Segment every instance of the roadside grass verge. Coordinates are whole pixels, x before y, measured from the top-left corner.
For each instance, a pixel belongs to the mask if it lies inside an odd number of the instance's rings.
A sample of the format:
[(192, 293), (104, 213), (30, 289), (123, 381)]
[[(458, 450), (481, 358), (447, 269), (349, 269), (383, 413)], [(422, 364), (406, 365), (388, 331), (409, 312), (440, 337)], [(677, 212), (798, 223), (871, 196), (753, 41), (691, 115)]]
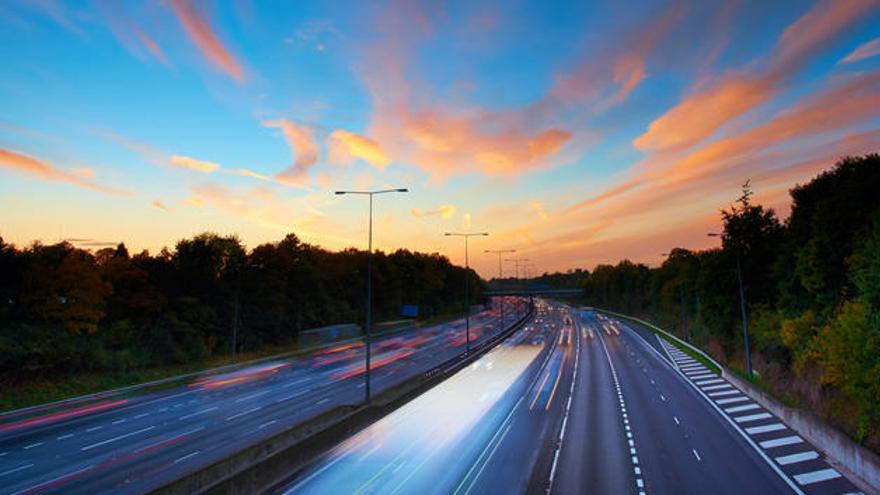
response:
[(647, 329), (667, 341), (686, 354), (699, 362), (718, 375), (722, 373), (721, 369), (705, 357), (688, 346), (681, 343), (675, 339), (670, 339), (666, 332), (653, 325), (648, 322), (642, 321), (632, 317), (618, 313), (595, 308), (592, 308), (596, 311), (618, 318)]

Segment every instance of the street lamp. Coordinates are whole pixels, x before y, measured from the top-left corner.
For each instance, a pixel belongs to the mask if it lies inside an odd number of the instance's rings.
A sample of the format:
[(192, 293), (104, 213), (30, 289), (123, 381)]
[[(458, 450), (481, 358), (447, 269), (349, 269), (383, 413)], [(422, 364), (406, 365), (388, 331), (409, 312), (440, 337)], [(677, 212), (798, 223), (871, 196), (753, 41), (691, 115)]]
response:
[(369, 191), (336, 191), (335, 195), (344, 195), (348, 194), (365, 195), (369, 196), (369, 217), (368, 240), (367, 277), (367, 294), (366, 311), (365, 342), (365, 401), (368, 405), (371, 399), (370, 376), (371, 342), (371, 332), (372, 280), (372, 224), (373, 196), (379, 194), (398, 192), (404, 193), (409, 191), (407, 188), (394, 188), (385, 190)]
[[(498, 254), (499, 281), (499, 285), (501, 282), (503, 277), (502, 262), (502, 254), (513, 253), (517, 251), (514, 249), (501, 249), (497, 250), (484, 250), (484, 253)], [(504, 296), (500, 296), (500, 301), (499, 305), (500, 311), (500, 321), (499, 332), (504, 331)]]
[(470, 313), (469, 294), (469, 276), (467, 272), (469, 268), (468, 253), (468, 241), (469, 237), (478, 236), (488, 236), (488, 232), (462, 233), (457, 233), (447, 232), (443, 235), (448, 236), (464, 237), (465, 243), (465, 265), (466, 269), (465, 278), (465, 295), (466, 317), (466, 354), (470, 355), (470, 343), (469, 320)]
[(515, 276), (517, 281), (519, 281), (519, 268), (524, 262), (528, 262), (529, 260), (530, 259), (522, 258), (513, 258), (511, 259), (505, 259), (505, 261), (509, 262), (513, 262), (515, 266)]
[[(749, 338), (747, 326), (746, 309), (744, 297), (743, 281), (742, 276), (740, 254), (738, 246), (733, 248), (736, 259), (736, 263), (737, 275), (740, 299), (741, 313), (746, 363), (746, 370), (749, 378), (751, 378), (753, 373), (752, 369), (749, 345)], [(717, 233), (707, 233), (707, 236), (712, 237), (721, 237), (721, 234)]]

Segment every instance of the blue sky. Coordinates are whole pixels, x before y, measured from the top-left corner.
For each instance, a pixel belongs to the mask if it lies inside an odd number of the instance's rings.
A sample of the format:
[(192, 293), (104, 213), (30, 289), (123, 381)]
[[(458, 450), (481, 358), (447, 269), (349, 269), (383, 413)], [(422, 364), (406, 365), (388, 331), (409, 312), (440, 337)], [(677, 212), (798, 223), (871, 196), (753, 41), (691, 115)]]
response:
[[(156, 250), (204, 230), (238, 234), (249, 247), (280, 239), (288, 231), (329, 248), (364, 247), (366, 206), (356, 198), (333, 196), (333, 189), (407, 187), (413, 192), (376, 201), (376, 244), (382, 249), (406, 248), (442, 252), (461, 263), (461, 245), (441, 234), (449, 230), (488, 230), (491, 234), (474, 249), (513, 248), (543, 271), (592, 266), (626, 257), (654, 264), (673, 246), (699, 248), (711, 245), (704, 232), (718, 228), (718, 210), (736, 197), (740, 185), (750, 178), (760, 200), (786, 214), (788, 188), (831, 166), (839, 156), (877, 151), (880, 143), (880, 6), (877, 1), (801, 2), (604, 2), (254, 2), (14, 0), (0, 4), (0, 207), (0, 236), (16, 244), (74, 238), (84, 248), (125, 241), (132, 249)], [(486, 256), (471, 256), (474, 265), (488, 277), (498, 265)]]

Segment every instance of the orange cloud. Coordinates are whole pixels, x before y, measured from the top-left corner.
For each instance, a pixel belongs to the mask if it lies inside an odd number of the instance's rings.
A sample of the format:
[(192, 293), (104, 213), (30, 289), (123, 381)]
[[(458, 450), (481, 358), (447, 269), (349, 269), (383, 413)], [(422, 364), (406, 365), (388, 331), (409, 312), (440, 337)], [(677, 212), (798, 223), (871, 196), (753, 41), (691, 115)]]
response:
[(880, 38), (876, 38), (861, 45), (843, 59), (842, 62), (847, 63), (854, 62), (874, 57), (880, 54)]
[(346, 131), (341, 129), (336, 129), (330, 136), (330, 146), (331, 160), (340, 163), (349, 163), (355, 158), (361, 159), (382, 170), (391, 163), (391, 160), (377, 142), (368, 137)]
[(204, 17), (202, 12), (198, 12), (196, 8), (196, 2), (189, 0), (171, 0), (171, 6), (173, 10), (189, 36), (207, 59), (215, 66), (239, 83), (243, 82), (245, 75), (241, 66), (223, 44), (213, 30), (209, 23)]
[(165, 211), (167, 210), (167, 208), (164, 203), (158, 200), (154, 200), (156, 201), (151, 202), (151, 206), (157, 209)]
[(265, 181), (271, 180), (270, 177), (248, 169), (225, 169), (221, 172), (228, 174), (241, 176), (253, 178)]
[(172, 155), (169, 160), (171, 164), (204, 173), (210, 173), (220, 168), (219, 164), (211, 162), (199, 160), (190, 157), (179, 155)]
[(835, 2), (826, 0), (819, 2), (782, 33), (773, 52), (761, 62), (766, 69), (762, 71), (750, 70), (735, 72), (710, 83), (703, 89), (696, 91), (650, 124), (646, 132), (632, 141), (635, 147), (644, 151), (675, 150), (687, 148), (709, 137), (724, 124), (763, 103), (776, 94), (792, 74), (800, 70), (813, 54), (821, 50), (871, 9), (876, 8), (876, 3), (869, 0), (856, 0), (849, 2)]
[(121, 191), (92, 182), (87, 174), (83, 174), (82, 171), (92, 169), (76, 169), (69, 171), (59, 169), (50, 163), (41, 160), (21, 152), (0, 148), (0, 166), (29, 175), (40, 177), (46, 180), (60, 182), (64, 182), (106, 193), (121, 194)]
[(448, 219), (454, 216), (457, 208), (453, 205), (441, 205), (438, 209), (426, 211), (418, 208), (414, 208), (410, 211), (414, 216), (418, 217), (439, 216), (444, 219)]
[(277, 181), (290, 185), (301, 185), (305, 181), (307, 172), (318, 161), (318, 149), (312, 128), (305, 125), (299, 125), (285, 118), (277, 120), (262, 122), (263, 126), (270, 128), (277, 128), (281, 130), (286, 142), (294, 153), (295, 159), (292, 165), (276, 175)]

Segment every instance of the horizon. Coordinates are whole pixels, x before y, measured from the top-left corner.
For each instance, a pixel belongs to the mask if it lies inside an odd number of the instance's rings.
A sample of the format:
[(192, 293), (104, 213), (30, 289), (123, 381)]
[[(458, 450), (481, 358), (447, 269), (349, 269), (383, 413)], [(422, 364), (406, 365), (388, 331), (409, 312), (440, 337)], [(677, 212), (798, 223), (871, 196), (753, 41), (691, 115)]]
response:
[(409, 193), (377, 198), (374, 213), (374, 250), (436, 252), (463, 266), (463, 242), (442, 236), (446, 231), (487, 230), (490, 236), (471, 243), (470, 266), (486, 279), (497, 277), (497, 258), (483, 249), (513, 249), (536, 265), (535, 273), (554, 273), (629, 260), (655, 267), (672, 247), (699, 250), (719, 245), (705, 233), (720, 228), (719, 210), (736, 201), (743, 183), (750, 179), (755, 201), (788, 217), (790, 189), (833, 167), (841, 157), (877, 152), (880, 141), (880, 5), (868, 2), (740, 2), (717, 9), (701, 4), (653, 2), (638, 10), (596, 2), (577, 7), (534, 3), (431, 6), (420, 3), (364, 5), (313, 4), (278, 12), (248, 2), (196, 4), (184, 1), (74, 5), (64, 2), (14, 2), (0, 6), (4, 60), (0, 126), (0, 237), (18, 246), (69, 239), (78, 247), (98, 249), (123, 242), (132, 253), (147, 249), (153, 254), (204, 231), (237, 236), (249, 250), (290, 233), (328, 250), (367, 249), (367, 207), (365, 198), (334, 196), (335, 189), (406, 187)]

